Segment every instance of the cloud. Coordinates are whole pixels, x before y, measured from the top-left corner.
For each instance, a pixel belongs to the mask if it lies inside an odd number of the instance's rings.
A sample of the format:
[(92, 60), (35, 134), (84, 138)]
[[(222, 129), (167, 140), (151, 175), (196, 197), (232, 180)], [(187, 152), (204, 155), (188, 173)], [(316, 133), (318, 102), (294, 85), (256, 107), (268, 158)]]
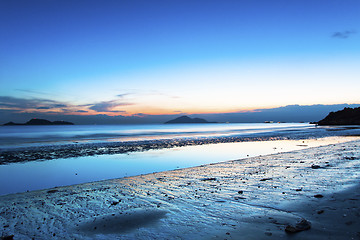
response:
[(55, 108), (61, 108), (68, 107), (68, 105), (62, 104), (56, 104), (52, 106)]
[(345, 30), (347, 31), (338, 32), (334, 32), (331, 37), (335, 38), (346, 39), (352, 36), (352, 35), (357, 33), (356, 31), (352, 30)]
[(119, 94), (115, 96), (118, 97), (122, 98), (126, 96), (131, 95), (131, 93), (122, 93), (124, 94)]
[(141, 117), (141, 118), (149, 116), (150, 115), (142, 113), (139, 113), (131, 115), (134, 117)]
[(49, 99), (33, 98), (21, 98), (6, 96), (0, 96), (0, 110), (10, 110), (16, 112), (23, 113), (27, 112), (38, 113), (61, 113), (65, 114), (76, 113), (88, 113), (88, 110), (92, 110), (96, 112), (107, 113), (126, 113), (126, 111), (117, 108), (121, 106), (126, 106), (133, 105), (132, 103), (124, 102), (119, 99), (109, 101), (105, 101), (94, 103), (90, 103), (82, 105), (67, 104), (65, 103)]
[(127, 106), (132, 105), (134, 104), (124, 102), (120, 102), (117, 100), (113, 100), (109, 101), (105, 101), (93, 104), (91, 104), (87, 105), (91, 107), (88, 108), (97, 112), (124, 112), (126, 111), (118, 110), (114, 110), (114, 108), (121, 106)]
[(7, 108), (26, 109), (32, 108), (47, 107), (51, 108), (54, 104), (58, 104), (57, 102), (52, 100), (46, 99), (39, 99), (35, 98), (29, 99), (20, 98), (5, 96), (0, 96), (0, 108)]
[(43, 110), (54, 109), (63, 108), (67, 109), (72, 106), (64, 103), (49, 99), (31, 98), (19, 98), (7, 96), (0, 96), (0, 109), (8, 109), (20, 111), (33, 110)]
[(26, 89), (16, 89), (14, 90), (23, 92), (27, 93), (36, 94), (44, 95), (48, 95), (48, 93), (43, 92), (34, 90)]
[(113, 111), (109, 111), (107, 112), (118, 113), (127, 113), (127, 111), (123, 110), (111, 110)]

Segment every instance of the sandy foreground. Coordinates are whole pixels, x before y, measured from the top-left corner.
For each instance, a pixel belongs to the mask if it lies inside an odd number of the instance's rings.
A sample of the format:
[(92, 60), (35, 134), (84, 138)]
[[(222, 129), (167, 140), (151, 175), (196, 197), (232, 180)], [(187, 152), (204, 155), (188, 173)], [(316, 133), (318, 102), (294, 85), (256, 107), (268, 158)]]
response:
[[(14, 235), (12, 239), (360, 239), (360, 140), (291, 152), (224, 162), (197, 167), (104, 181), (4, 196), (0, 196), (0, 237), (5, 238)], [(303, 218), (309, 223), (305, 227), (310, 229), (294, 233), (284, 232), (288, 225), (295, 227)]]

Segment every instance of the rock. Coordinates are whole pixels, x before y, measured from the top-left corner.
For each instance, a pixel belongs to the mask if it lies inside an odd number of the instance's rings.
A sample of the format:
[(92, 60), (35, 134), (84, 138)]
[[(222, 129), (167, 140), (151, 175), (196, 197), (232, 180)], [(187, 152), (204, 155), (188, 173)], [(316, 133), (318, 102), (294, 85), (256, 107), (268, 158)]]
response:
[(311, 167), (313, 169), (317, 169), (321, 168), (321, 166), (313, 164)]
[(120, 203), (120, 201), (113, 201), (111, 204), (111, 206), (114, 206)]
[(298, 224), (297, 222), (296, 226), (288, 225), (286, 226), (285, 231), (287, 233), (291, 234), (296, 233), (302, 231), (309, 230), (311, 227), (311, 223), (304, 219), (302, 219)]
[(315, 198), (323, 198), (323, 195), (319, 194), (314, 195)]
[(234, 197), (235, 200), (239, 200), (246, 199), (245, 197)]
[(360, 125), (360, 107), (356, 108), (344, 108), (343, 110), (335, 112), (331, 112), (322, 120), (317, 123), (320, 125)]
[(320, 214), (324, 213), (324, 210), (320, 210), (316, 212), (318, 213), (316, 214)]
[(290, 225), (287, 225), (285, 229), (285, 232), (288, 233), (294, 233), (299, 232), (296, 228)]
[(271, 179), (273, 178), (264, 178), (259, 181), (262, 181), (273, 180)]
[(47, 193), (54, 193), (59, 191), (57, 190), (51, 190), (47, 191)]
[(216, 178), (204, 178), (202, 179), (200, 180), (202, 181), (216, 181)]
[(237, 194), (243, 194), (243, 191), (241, 190), (237, 192), (239, 193)]
[(61, 121), (57, 121), (51, 122), (51, 121), (44, 119), (40, 119), (34, 118), (25, 123), (19, 123), (9, 122), (3, 125), (5, 126), (22, 125), (73, 125), (75, 124), (71, 122)]
[(1, 237), (1, 240), (13, 240), (14, 239), (14, 235), (11, 235), (7, 236)]
[(171, 124), (188, 123), (211, 123), (213, 122), (208, 122), (207, 120), (199, 118), (191, 118), (187, 116), (183, 116), (179, 117), (175, 119), (165, 122), (165, 124)]

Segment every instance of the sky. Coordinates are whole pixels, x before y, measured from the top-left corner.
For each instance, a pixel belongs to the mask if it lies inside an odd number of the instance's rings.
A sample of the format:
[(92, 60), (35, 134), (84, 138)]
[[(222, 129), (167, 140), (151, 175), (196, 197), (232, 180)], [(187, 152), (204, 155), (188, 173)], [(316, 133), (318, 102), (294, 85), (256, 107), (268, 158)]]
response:
[(359, 104), (360, 74), (360, 1), (356, 0), (220, 0), (127, 1), (73, 0), (1, 0), (0, 7), (0, 116), (5, 121), (20, 115), (63, 116), (67, 115), (84, 117), (98, 115), (114, 117), (140, 117), (188, 114), (217, 114), (250, 112), (292, 105), (316, 105)]

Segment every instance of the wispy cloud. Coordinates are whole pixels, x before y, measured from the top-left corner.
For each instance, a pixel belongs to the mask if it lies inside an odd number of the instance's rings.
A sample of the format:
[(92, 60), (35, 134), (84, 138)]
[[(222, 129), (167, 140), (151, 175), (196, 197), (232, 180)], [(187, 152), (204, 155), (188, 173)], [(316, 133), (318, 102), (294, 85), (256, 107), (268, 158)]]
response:
[(123, 98), (129, 95), (131, 95), (131, 93), (122, 93), (124, 94), (120, 94), (116, 95), (116, 97)]
[(0, 110), (11, 110), (17, 112), (35, 112), (50, 113), (54, 112), (59, 113), (59, 112), (66, 113), (72, 112), (77, 110), (81, 110), (81, 107), (74, 105), (49, 99), (35, 98), (20, 98), (8, 96), (0, 96)]
[(61, 113), (65, 114), (76, 113), (86, 113), (90, 114), (94, 111), (97, 113), (126, 113), (126, 111), (122, 109), (118, 109), (122, 106), (126, 106), (133, 105), (132, 103), (126, 102), (122, 99), (118, 99), (107, 101), (98, 102), (85, 104), (81, 105), (70, 104), (49, 99), (35, 98), (20, 98), (8, 96), (0, 96), (0, 110), (7, 111), (19, 112), (48, 113)]
[(335, 32), (330, 36), (334, 38), (346, 39), (357, 33), (355, 30), (345, 30), (347, 31)]
[(47, 95), (50, 93), (47, 93), (39, 91), (28, 89), (14, 89), (17, 91), (28, 93), (34, 94)]
[(22, 110), (29, 109), (45, 109), (58, 108), (60, 104), (62, 107), (67, 107), (67, 105), (53, 100), (47, 99), (32, 98), (32, 99), (19, 98), (7, 96), (0, 96), (0, 108), (5, 109), (3, 108), (14, 109)]
[(97, 112), (113, 112), (111, 113), (118, 112), (122, 112), (123, 113), (127, 111), (119, 110), (115, 109), (120, 106), (127, 106), (132, 105), (134, 104), (118, 101), (120, 100), (112, 100), (110, 101), (104, 101), (92, 104), (87, 105), (91, 107), (88, 108)]

